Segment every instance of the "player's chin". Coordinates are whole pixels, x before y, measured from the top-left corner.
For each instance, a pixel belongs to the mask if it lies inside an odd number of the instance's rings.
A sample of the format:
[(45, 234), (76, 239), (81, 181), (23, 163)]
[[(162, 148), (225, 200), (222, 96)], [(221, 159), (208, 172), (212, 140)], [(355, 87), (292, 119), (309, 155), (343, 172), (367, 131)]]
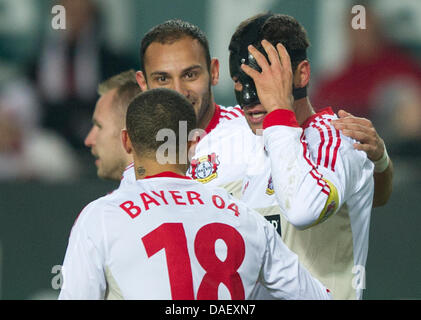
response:
[(95, 163), (96, 163), (97, 167), (97, 176), (100, 178), (105, 178), (103, 179), (107, 178), (107, 173), (105, 169), (104, 171), (104, 167), (101, 164), (101, 162), (97, 160)]
[(106, 172), (105, 172), (99, 168), (98, 168), (97, 172), (97, 176), (102, 179), (107, 180), (115, 180), (113, 176), (110, 173)]
[(102, 168), (98, 167), (97, 170), (97, 176), (100, 178), (105, 178), (105, 174), (104, 174), (103, 170), (100, 169)]

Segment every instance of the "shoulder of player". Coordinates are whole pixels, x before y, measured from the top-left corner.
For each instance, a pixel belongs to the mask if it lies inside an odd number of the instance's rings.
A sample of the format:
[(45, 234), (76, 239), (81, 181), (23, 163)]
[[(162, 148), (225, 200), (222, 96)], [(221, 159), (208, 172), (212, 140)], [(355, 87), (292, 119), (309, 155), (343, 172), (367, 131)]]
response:
[(245, 124), (247, 124), (244, 115), (244, 113), (240, 107), (238, 106), (231, 107), (219, 106), (219, 122), (217, 127), (219, 126), (223, 126), (230, 125), (228, 126), (237, 125), (243, 126)]
[(216, 136), (220, 134), (227, 135), (235, 135), (239, 133), (245, 136), (249, 134), (252, 135), (252, 132), (248, 125), (243, 112), (239, 106), (233, 107), (225, 107), (219, 106), (219, 121), (215, 128), (208, 133), (208, 135), (211, 134), (211, 136)]
[(244, 117), (244, 113), (241, 108), (240, 106), (233, 106), (225, 107), (227, 106), (217, 105), (219, 106), (220, 114), (220, 118), (228, 120), (231, 120), (239, 118)]
[(315, 114), (308, 119), (302, 126), (304, 133), (305, 138), (310, 141), (314, 143), (316, 141), (323, 145), (338, 149), (341, 148), (341, 152), (348, 148), (354, 150), (353, 145), (355, 142), (355, 140), (344, 135), (332, 125), (331, 121), (338, 118), (336, 114), (329, 108), (327, 108), (320, 112)]
[(101, 218), (104, 212), (112, 208), (114, 199), (119, 196), (120, 191), (118, 189), (114, 191), (91, 202), (84, 207), (75, 219), (74, 226), (78, 225), (83, 226), (96, 225)]
[(356, 150), (353, 145), (357, 141), (344, 135), (332, 125), (331, 121), (338, 118), (336, 114), (328, 107), (320, 112), (315, 114), (308, 119), (302, 126), (304, 133), (303, 137), (307, 143), (309, 148), (317, 160), (317, 165), (321, 165), (327, 167), (335, 168), (337, 157), (352, 157), (353, 162), (359, 160), (364, 161), (366, 157), (365, 152)]

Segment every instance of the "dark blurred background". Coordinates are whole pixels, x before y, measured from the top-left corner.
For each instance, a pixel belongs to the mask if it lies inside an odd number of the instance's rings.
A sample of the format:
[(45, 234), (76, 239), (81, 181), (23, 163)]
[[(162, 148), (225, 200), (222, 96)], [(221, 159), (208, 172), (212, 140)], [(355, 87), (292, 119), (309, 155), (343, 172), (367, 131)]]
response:
[[(370, 235), (370, 246), (367, 265), (365, 299), (421, 299), (421, 243), (420, 239), (421, 207), (418, 201), (421, 185), (421, 0), (346, 1), (326, 0), (184, 0), (180, 1), (112, 0), (0, 0), (0, 299), (55, 299), (59, 292), (51, 287), (57, 272), (52, 272), (54, 266), (62, 263), (70, 229), (77, 215), (87, 203), (113, 190), (117, 184), (97, 179), (93, 158), (82, 142), (89, 130), (97, 96), (97, 84), (112, 75), (131, 68), (138, 69), (138, 49), (141, 38), (152, 26), (171, 18), (178, 18), (192, 22), (204, 30), (208, 36), (212, 55), (221, 59), (221, 81), (214, 89), (216, 102), (226, 106), (235, 104), (228, 68), (228, 44), (235, 27), (245, 18), (266, 10), (293, 15), (306, 27), (312, 45), (308, 53), (312, 68), (312, 78), (309, 91), (315, 110), (331, 105), (336, 112), (340, 107), (356, 115), (370, 118), (385, 141), (395, 166), (394, 190), (388, 205), (373, 210)], [(55, 30), (52, 26), (52, 8), (56, 3), (66, 7), (66, 30)], [(362, 4), (366, 10), (366, 29), (353, 29), (351, 7)]]

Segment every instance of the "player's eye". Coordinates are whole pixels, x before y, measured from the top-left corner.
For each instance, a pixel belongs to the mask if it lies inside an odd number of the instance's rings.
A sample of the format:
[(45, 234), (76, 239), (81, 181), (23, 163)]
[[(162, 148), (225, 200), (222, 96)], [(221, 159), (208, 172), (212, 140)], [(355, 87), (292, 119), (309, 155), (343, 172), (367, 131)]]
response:
[(94, 119), (92, 128), (96, 128), (95, 127), (99, 129), (102, 129), (102, 125), (99, 123), (97, 123), (99, 122), (95, 120)]
[(154, 77), (154, 81), (157, 82), (157, 83), (162, 85), (167, 83), (168, 81), (168, 77), (165, 75), (161, 75)]
[(184, 76), (185, 78), (189, 80), (193, 80), (197, 78), (198, 76), (198, 72), (196, 71), (189, 71), (185, 73)]

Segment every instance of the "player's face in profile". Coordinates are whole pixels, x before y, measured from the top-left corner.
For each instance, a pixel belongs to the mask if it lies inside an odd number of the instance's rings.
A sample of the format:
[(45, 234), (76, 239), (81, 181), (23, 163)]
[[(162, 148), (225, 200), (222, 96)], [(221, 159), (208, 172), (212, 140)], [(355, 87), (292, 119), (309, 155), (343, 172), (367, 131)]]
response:
[(161, 87), (172, 89), (184, 95), (192, 104), (196, 114), (199, 123), (206, 117), (211, 103), (213, 103), (211, 90), (211, 86), (217, 84), (218, 65), (212, 60), (210, 73), (208, 69), (204, 50), (198, 41), (189, 37), (184, 37), (173, 42), (162, 44), (154, 41), (146, 50), (144, 58), (145, 66), (145, 72), (147, 83), (147, 88), (141, 88), (143, 90)]
[(115, 110), (113, 110), (113, 100), (116, 90), (115, 88), (102, 95), (96, 105), (93, 117), (93, 125), (85, 140), (85, 145), (91, 149), (91, 153), (96, 159), (95, 164), (97, 168), (97, 174), (100, 178), (116, 180), (120, 180), (123, 171), (127, 164), (127, 157), (122, 145), (120, 138), (121, 129), (118, 125), (117, 116)]
[[(263, 129), (263, 121), (267, 113), (264, 107), (259, 103), (251, 106), (246, 106), (242, 107), (244, 114), (249, 126), (255, 134), (261, 134), (261, 133)], [(240, 81), (239, 82), (237, 78), (231, 78), (234, 82), (234, 89), (237, 91), (242, 91), (242, 85)]]

